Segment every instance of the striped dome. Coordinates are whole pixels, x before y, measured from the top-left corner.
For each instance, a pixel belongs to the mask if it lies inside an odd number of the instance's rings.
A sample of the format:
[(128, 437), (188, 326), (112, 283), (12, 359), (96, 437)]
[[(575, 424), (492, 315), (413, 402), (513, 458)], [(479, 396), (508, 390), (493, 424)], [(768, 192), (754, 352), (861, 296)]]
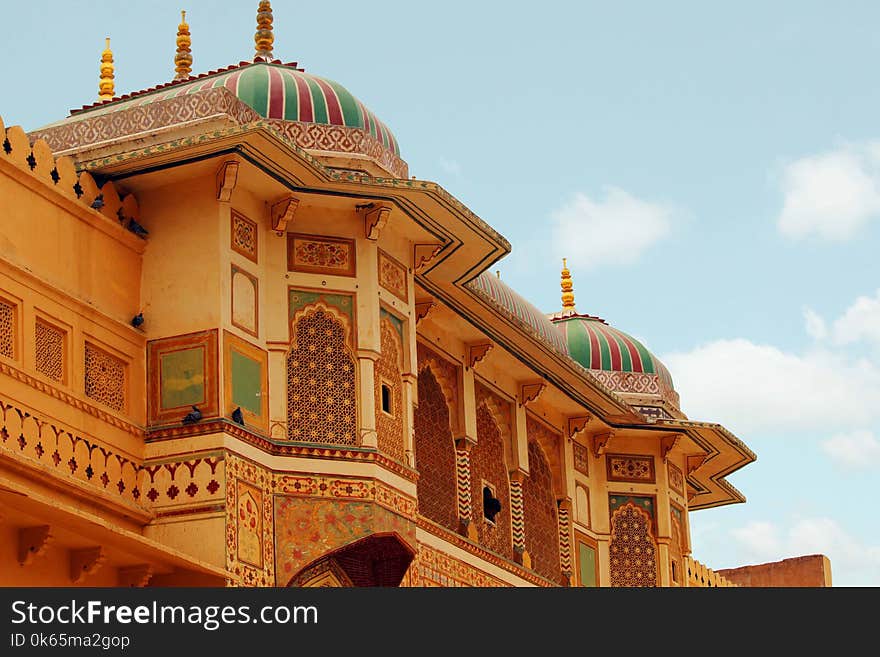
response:
[(275, 63), (256, 62), (200, 76), (192, 80), (164, 85), (160, 88), (121, 97), (110, 102), (79, 110), (92, 116), (106, 112), (143, 105), (217, 87), (225, 87), (264, 118), (352, 127), (364, 130), (396, 155), (400, 155), (397, 140), (388, 128), (352, 94), (338, 83), (307, 73), (292, 66)]
[(483, 296), (488, 298), (494, 305), (527, 325), (539, 337), (553, 346), (562, 353), (568, 353), (564, 335), (556, 329), (550, 319), (535, 306), (504, 283), (498, 277), (487, 272), (483, 272), (469, 283), (470, 287), (480, 292)]
[(565, 336), (570, 356), (585, 368), (599, 370), (655, 374), (671, 388), (673, 388), (672, 378), (666, 367), (637, 340), (619, 330), (612, 327), (599, 318), (581, 315), (574, 315), (553, 320), (559, 332)]

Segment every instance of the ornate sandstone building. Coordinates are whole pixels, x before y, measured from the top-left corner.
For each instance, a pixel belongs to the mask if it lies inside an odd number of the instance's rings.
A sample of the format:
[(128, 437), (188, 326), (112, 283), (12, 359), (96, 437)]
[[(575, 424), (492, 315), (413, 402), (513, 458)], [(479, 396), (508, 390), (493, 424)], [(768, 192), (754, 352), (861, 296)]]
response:
[(512, 249), (505, 239), (437, 184), (412, 178), (390, 129), (341, 85), (274, 58), (271, 7), (260, 2), (255, 59), (200, 75), (191, 74), (190, 34), (184, 17), (179, 29), (175, 80), (143, 91), (115, 97), (109, 40), (101, 61), (100, 101), (32, 133), (0, 124), (0, 579), (4, 585), (463, 586), (727, 586), (731, 582), (692, 560), (688, 517), (693, 512), (745, 500), (725, 477), (756, 459), (751, 450), (722, 426), (686, 419), (668, 371), (641, 343), (603, 320), (576, 310), (569, 271), (562, 268), (562, 310), (547, 316), (487, 270)]

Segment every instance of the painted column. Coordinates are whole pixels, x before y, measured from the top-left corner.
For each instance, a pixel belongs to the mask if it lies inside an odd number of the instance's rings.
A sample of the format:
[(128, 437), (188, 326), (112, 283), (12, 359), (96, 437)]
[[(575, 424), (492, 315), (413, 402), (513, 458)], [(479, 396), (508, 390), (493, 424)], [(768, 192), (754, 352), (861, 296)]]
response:
[(356, 296), (357, 320), (357, 331), (356, 342), (359, 377), (359, 386), (358, 395), (360, 435), (359, 445), (376, 448), (378, 443), (375, 409), (375, 362), (380, 357), (381, 347), (380, 316), (378, 274), (378, 253), (376, 241), (368, 239), (358, 239), (356, 243), (358, 268), (358, 288)]

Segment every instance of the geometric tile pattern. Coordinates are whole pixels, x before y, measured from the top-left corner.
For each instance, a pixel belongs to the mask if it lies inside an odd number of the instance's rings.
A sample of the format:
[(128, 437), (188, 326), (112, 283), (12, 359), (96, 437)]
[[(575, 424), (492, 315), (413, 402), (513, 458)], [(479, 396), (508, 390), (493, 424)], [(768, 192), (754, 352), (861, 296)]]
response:
[(652, 521), (648, 513), (631, 502), (627, 502), (615, 510), (611, 519), (610, 563), (611, 577), (611, 587), (657, 587), (657, 568), (656, 545), (651, 529)]
[(64, 378), (64, 365), (65, 355), (64, 351), (65, 333), (46, 323), (38, 320), (35, 323), (35, 369), (40, 373), (55, 381), (62, 382)]
[(299, 311), (293, 325), (294, 338), (287, 359), (288, 419), (288, 439), (292, 441), (353, 445), (357, 444), (357, 419), (355, 385), (355, 361), (347, 345), (347, 326), (333, 311), (322, 304)]
[(84, 363), (85, 391), (86, 396), (104, 404), (117, 411), (124, 412), (126, 404), (125, 384), (126, 380), (126, 364), (120, 359), (87, 342), (85, 344)]
[(254, 262), (257, 262), (258, 254), (258, 245), (257, 224), (236, 211), (232, 211), (231, 215), (232, 219), (231, 234), (231, 249), (246, 257)]
[[(401, 462), (405, 460), (403, 428), (403, 409), (402, 380), (401, 376), (403, 349), (400, 336), (392, 324), (386, 317), (380, 321), (381, 346), (381, 357), (375, 362), (374, 383), (375, 411), (379, 450)], [(390, 389), (390, 414), (382, 409), (382, 388), (383, 384)]]
[(419, 473), (417, 492), (419, 514), (453, 531), (458, 530), (456, 462), (456, 453), (454, 441), (450, 428), (447, 400), (440, 385), (435, 377), (432, 366), (419, 370), (418, 381), (418, 396), (419, 404), (414, 413), (415, 466)]
[(381, 286), (392, 293), (406, 303), (407, 301), (407, 273), (406, 268), (393, 258), (380, 249), (378, 255), (379, 282)]
[(559, 545), (559, 555), (560, 567), (563, 574), (567, 577), (571, 575), (572, 571), (571, 530), (570, 513), (569, 508), (565, 505), (560, 505), (558, 509)]
[(614, 454), (606, 454), (607, 476), (609, 481), (653, 483), (655, 479), (654, 468), (654, 460), (652, 456), (641, 456)]
[(667, 461), (667, 466), (668, 480), (670, 489), (679, 494), (680, 495), (684, 495), (684, 480), (682, 470), (675, 465), (671, 461)]
[(525, 527), (525, 547), (531, 557), (532, 569), (548, 579), (556, 582), (560, 581), (560, 529), (557, 518), (557, 507), (553, 487), (550, 467), (542, 449), (534, 439), (528, 442), (529, 476), (523, 480), (523, 503)]
[(578, 443), (572, 443), (573, 451), (573, 462), (575, 470), (586, 476), (589, 474), (589, 453), (588, 448)]
[[(471, 500), (476, 501), (477, 509), (472, 518), (476, 528), (479, 544), (509, 559), (513, 558), (512, 548), (510, 487), (501, 434), (494, 418), (484, 402), (477, 407), (477, 443), (472, 447), (470, 456), (471, 468)], [(501, 509), (494, 517), (493, 521), (488, 520), (483, 512), (484, 486), (490, 488), (501, 505)]]
[(15, 344), (15, 307), (1, 300), (0, 301), (0, 355), (10, 358), (14, 358), (15, 354), (14, 346)]

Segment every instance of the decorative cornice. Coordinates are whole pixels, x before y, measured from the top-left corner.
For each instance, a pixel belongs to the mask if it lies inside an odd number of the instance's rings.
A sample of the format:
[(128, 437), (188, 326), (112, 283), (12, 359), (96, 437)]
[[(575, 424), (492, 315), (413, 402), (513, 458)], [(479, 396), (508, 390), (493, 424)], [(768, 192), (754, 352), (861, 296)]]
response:
[(416, 322), (417, 324), (428, 315), (437, 304), (433, 298), (429, 297), (415, 299), (415, 306)]
[(537, 380), (535, 381), (523, 382), (518, 385), (519, 392), (518, 397), (519, 405), (524, 407), (537, 400), (546, 388), (546, 381), (542, 380)]
[(387, 202), (372, 202), (364, 205), (356, 206), (358, 212), (363, 218), (364, 224), (365, 238), (372, 240), (377, 240), (381, 231), (387, 223), (393, 206)]
[(216, 192), (217, 200), (224, 202), (230, 202), (237, 180), (239, 165), (238, 161), (230, 160), (220, 165), (216, 175)]
[(558, 586), (558, 584), (542, 577), (512, 561), (506, 559), (497, 554), (450, 530), (443, 527), (420, 515), (417, 520), (418, 527), (460, 548), (467, 552), (533, 584), (544, 587)]
[(418, 472), (372, 449), (341, 446), (318, 446), (274, 441), (222, 418), (195, 424), (156, 428), (148, 431), (144, 441), (149, 443), (217, 433), (224, 433), (232, 436), (269, 454), (277, 456), (292, 456), (321, 459), (372, 462), (411, 482), (417, 482)]

